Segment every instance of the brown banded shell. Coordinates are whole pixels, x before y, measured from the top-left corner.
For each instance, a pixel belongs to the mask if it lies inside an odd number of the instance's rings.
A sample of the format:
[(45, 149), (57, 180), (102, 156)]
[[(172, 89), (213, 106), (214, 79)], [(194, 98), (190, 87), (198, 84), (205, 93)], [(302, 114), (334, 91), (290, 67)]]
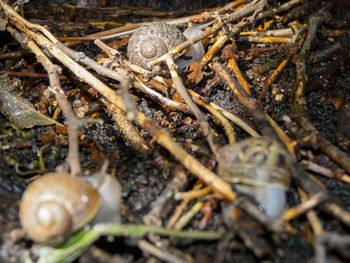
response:
[(92, 220), (99, 210), (100, 204), (100, 197), (96, 190), (87, 182), (81, 178), (67, 173), (49, 173), (39, 178), (29, 185), (23, 194), (20, 206), (20, 219), (23, 229), (26, 233), (33, 241), (38, 242), (53, 243), (53, 244), (62, 242), (66, 236), (82, 227)]
[(241, 142), (225, 146), (221, 151), (218, 168), (218, 174), (226, 180), (235, 184), (237, 191), (253, 196), (263, 207), (268, 217), (275, 218), (279, 216), (284, 210), (286, 199), (285, 192), (289, 189), (291, 173), (292, 158), (282, 145), (276, 141), (268, 138), (252, 138)]
[(184, 42), (186, 39), (183, 35), (180, 30), (173, 26), (163, 23), (159, 22), (155, 22), (144, 25), (134, 32), (130, 38), (127, 50), (127, 54), (130, 61), (135, 64), (148, 69), (149, 68), (147, 64), (153, 60), (163, 55), (168, 52), (171, 48)]

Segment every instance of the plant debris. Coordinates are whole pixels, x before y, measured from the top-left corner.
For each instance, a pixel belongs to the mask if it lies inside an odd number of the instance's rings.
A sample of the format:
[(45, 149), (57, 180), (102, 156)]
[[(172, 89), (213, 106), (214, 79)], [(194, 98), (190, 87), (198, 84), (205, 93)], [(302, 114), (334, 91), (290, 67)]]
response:
[[(122, 1), (19, 1), (12, 3), (0, 0), (0, 145), (0, 163), (4, 163), (0, 178), (1, 222), (0, 261), (76, 262), (140, 262), (151, 261), (178, 262), (301, 262), (313, 260), (319, 262), (349, 262), (350, 140), (349, 136), (350, 74), (350, 10), (347, 1), (311, 1), (295, 0), (277, 1), (255, 0), (251, 1), (237, 0), (224, 5), (218, 0), (214, 6), (200, 6), (189, 1), (176, 1), (166, 5), (161, 1), (130, 1), (140, 8), (120, 6)], [(42, 174), (66, 172), (73, 176), (96, 174), (101, 171), (117, 177), (122, 189), (121, 222), (90, 223), (72, 235), (65, 243), (55, 247), (34, 243), (20, 230), (17, 202), (26, 186)], [(177, 27), (176, 32), (195, 27), (200, 33), (169, 48), (145, 65), (135, 65), (127, 58), (127, 46), (131, 34), (144, 24), (156, 21), (165, 28)], [(197, 42), (204, 46), (205, 54), (200, 61), (193, 61), (185, 53)], [(179, 2), (192, 7), (191, 12), (172, 7)], [(274, 196), (276, 189), (283, 200), (276, 211)], [(181, 58), (190, 64), (180, 69), (176, 64)], [(234, 153), (222, 157), (224, 149), (234, 149)]]
[(36, 125), (54, 125), (52, 124), (60, 125), (59, 123), (35, 110), (34, 106), (30, 102), (24, 98), (17, 92), (15, 90), (20, 84), (14, 79), (9, 79), (7, 75), (2, 75), (0, 81), (0, 109), (1, 113), (5, 115), (9, 119), (11, 123), (15, 124), (19, 129), (27, 128), (31, 128)]

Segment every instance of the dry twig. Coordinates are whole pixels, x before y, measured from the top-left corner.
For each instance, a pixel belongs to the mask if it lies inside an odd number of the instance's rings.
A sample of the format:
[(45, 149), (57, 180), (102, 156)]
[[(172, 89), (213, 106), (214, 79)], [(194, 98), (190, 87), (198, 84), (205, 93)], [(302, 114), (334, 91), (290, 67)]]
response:
[(338, 163), (350, 174), (350, 157), (344, 152), (339, 149), (324, 138), (316, 129), (309, 119), (306, 110), (306, 100), (304, 96), (305, 88), (307, 85), (308, 79), (306, 69), (306, 58), (310, 51), (312, 42), (315, 38), (318, 26), (325, 22), (328, 16), (328, 12), (333, 6), (333, 2), (329, 2), (317, 12), (317, 14), (311, 17), (309, 21), (309, 28), (308, 33), (302, 48), (296, 56), (295, 60), (297, 76), (297, 87), (295, 94), (292, 110), (292, 116), (304, 130), (313, 132), (313, 138), (311, 141), (313, 147), (320, 150)]
[[(267, 117), (264, 113), (261, 105), (259, 101), (255, 99), (250, 97), (246, 94), (244, 90), (234, 78), (230, 75), (222, 64), (217, 62), (213, 64), (213, 68), (216, 73), (223, 78), (226, 82), (231, 88), (239, 100), (247, 109), (250, 114), (253, 118), (255, 124), (260, 131), (264, 136), (268, 136), (276, 140), (280, 140), (279, 134), (279, 130), (275, 130), (276, 126), (270, 124), (271, 119)], [(322, 202), (327, 197), (321, 188), (313, 181), (307, 176), (304, 170), (295, 160), (294, 164), (292, 167), (292, 174), (295, 181), (306, 191), (311, 195), (315, 194), (319, 197), (316, 198), (318, 203)]]
[[(57, 41), (55, 38), (53, 43), (48, 39), (40, 34), (34, 32), (27, 28), (27, 21), (21, 17), (8, 5), (4, 1), (0, 1), (0, 6), (4, 11), (8, 18), (24, 33), (32, 38), (38, 44), (44, 48), (53, 56), (57, 59), (73, 72), (77, 76), (98, 91), (112, 103), (124, 111), (126, 110), (122, 98), (101, 81), (81, 66), (68, 55), (66, 53), (68, 50), (70, 55), (76, 56), (76, 53)], [(142, 113), (137, 112), (136, 120), (140, 125), (154, 136), (157, 142), (171, 152), (187, 169), (213, 187), (213, 189), (229, 200), (234, 200), (236, 195), (232, 190), (230, 185), (210, 171), (197, 160), (178, 145), (174, 141), (168, 133), (162, 130), (151, 121), (146, 118)], [(80, 53), (83, 61), (86, 60), (91, 60), (84, 55), (81, 51)], [(118, 74), (113, 71), (113, 78)], [(103, 66), (99, 65), (104, 69), (106, 69)], [(91, 64), (98, 64), (94, 62)], [(64, 49), (64, 52), (60, 49)]]
[(81, 172), (81, 168), (79, 158), (79, 146), (78, 131), (79, 125), (78, 120), (75, 115), (60, 85), (59, 74), (61, 70), (58, 66), (53, 64), (37, 45), (34, 41), (27, 38), (23, 38), (21, 34), (10, 26), (7, 27), (8, 31), (13, 35), (16, 40), (22, 44), (27, 46), (36, 56), (48, 73), (50, 84), (50, 89), (55, 95), (57, 101), (59, 105), (65, 116), (68, 123), (69, 147), (69, 151), (66, 160), (70, 167), (70, 173), (75, 176)]

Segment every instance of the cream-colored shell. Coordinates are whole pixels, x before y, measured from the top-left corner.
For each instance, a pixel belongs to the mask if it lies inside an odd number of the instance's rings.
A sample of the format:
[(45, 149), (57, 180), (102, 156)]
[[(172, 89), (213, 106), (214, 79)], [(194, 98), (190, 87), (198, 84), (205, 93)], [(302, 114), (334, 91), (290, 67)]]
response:
[(35, 242), (53, 243), (59, 243), (63, 241), (66, 236), (82, 227), (92, 220), (99, 210), (100, 204), (100, 198), (98, 193), (90, 184), (79, 177), (71, 175), (67, 173), (49, 173), (37, 179), (29, 185), (23, 194), (20, 204), (20, 219), (23, 229), (28, 236)]

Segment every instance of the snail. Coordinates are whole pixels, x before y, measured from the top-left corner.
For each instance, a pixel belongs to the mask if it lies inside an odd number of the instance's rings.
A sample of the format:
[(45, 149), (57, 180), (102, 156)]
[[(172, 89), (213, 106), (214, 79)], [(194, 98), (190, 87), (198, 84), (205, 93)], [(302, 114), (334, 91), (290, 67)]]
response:
[[(197, 42), (188, 49), (184, 55), (176, 60), (176, 62), (177, 66), (181, 69), (185, 68), (188, 65), (193, 61), (201, 61), (202, 57), (204, 56), (205, 52), (204, 48), (201, 42)], [(184, 36), (188, 39), (192, 38), (202, 33), (200, 27), (188, 27), (183, 33)], [(184, 59), (186, 58), (184, 57), (188, 58), (190, 59)]]
[[(135, 64), (145, 68), (149, 69), (148, 63), (170, 51), (172, 47), (179, 45), (188, 39), (186, 38), (191, 38), (202, 32), (199, 28), (189, 28), (183, 33), (174, 26), (160, 22), (152, 22), (144, 25), (134, 32), (130, 38), (127, 49), (127, 54), (130, 61)], [(198, 42), (190, 48), (185, 54), (186, 57), (192, 58), (188, 60), (183, 59), (178, 64), (179, 68), (183, 68), (193, 61), (199, 61), (204, 55), (204, 49), (200, 41)]]
[(268, 218), (272, 220), (281, 216), (284, 212), (286, 200), (286, 192), (288, 191), (291, 177), (291, 166), (293, 162), (292, 156), (277, 141), (267, 138), (252, 138), (241, 142), (224, 146), (220, 154), (218, 169), (218, 173), (223, 179), (235, 184), (236, 191), (252, 196), (260, 204)]
[(107, 174), (102, 171), (89, 177), (82, 177), (70, 175), (69, 173), (49, 173), (39, 178), (30, 184), (24, 192), (20, 204), (20, 219), (23, 230), (34, 242), (45, 243), (54, 245), (62, 243), (69, 235), (88, 224), (95, 224), (101, 222), (120, 222), (120, 214), (121, 189), (117, 180), (113, 177)]

